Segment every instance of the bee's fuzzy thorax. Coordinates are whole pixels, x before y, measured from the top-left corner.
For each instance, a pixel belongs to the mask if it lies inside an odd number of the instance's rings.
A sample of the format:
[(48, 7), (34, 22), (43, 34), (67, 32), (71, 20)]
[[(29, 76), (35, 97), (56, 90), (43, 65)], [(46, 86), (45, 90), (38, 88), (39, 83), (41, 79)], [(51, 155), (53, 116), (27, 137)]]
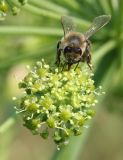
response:
[(64, 38), (64, 43), (68, 43), (66, 44), (71, 43), (72, 43), (73, 41), (74, 45), (78, 46), (82, 46), (83, 42), (85, 42), (85, 38), (84, 35), (78, 32), (70, 32), (67, 34), (66, 35)]

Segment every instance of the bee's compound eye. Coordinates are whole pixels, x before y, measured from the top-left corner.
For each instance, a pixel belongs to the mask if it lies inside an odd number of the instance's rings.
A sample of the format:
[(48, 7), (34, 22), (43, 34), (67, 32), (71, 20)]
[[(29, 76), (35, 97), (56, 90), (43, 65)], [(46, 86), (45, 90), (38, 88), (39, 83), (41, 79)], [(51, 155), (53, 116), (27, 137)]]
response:
[(64, 53), (66, 53), (73, 51), (72, 50), (72, 48), (68, 46), (66, 48), (65, 46)]
[(74, 49), (75, 53), (80, 53), (81, 55), (82, 51), (81, 48), (76, 48)]

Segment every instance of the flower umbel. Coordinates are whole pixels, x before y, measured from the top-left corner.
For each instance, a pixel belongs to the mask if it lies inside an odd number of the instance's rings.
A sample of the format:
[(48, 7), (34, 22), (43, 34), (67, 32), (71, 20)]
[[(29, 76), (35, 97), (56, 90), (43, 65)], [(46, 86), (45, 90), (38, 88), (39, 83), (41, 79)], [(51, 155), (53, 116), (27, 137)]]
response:
[(40, 60), (42, 61), (36, 63), (34, 67), (28, 74), (19, 84), (19, 88), (22, 88), (24, 91), (24, 95), (20, 98), (19, 109), (16, 108), (18, 114), (19, 112), (23, 118), (24, 124), (27, 128), (31, 130), (33, 134), (38, 134), (46, 139), (50, 136), (49, 130), (53, 129), (52, 130), (52, 136), (55, 143), (60, 146), (66, 143), (72, 135), (76, 136), (81, 134), (82, 128), (86, 123), (87, 120), (92, 118), (95, 112), (94, 107), (97, 102), (96, 96), (101, 94), (101, 87), (95, 90), (94, 82), (92, 78), (93, 75), (90, 70), (79, 66), (76, 70), (72, 69), (69, 71), (61, 71), (57, 68), (52, 68), (43, 61), (45, 60)]
[(17, 2), (18, 6), (14, 4), (11, 0), (5, 1), (7, 0), (0, 0), (0, 20), (4, 20), (4, 19), (9, 12), (13, 14), (13, 15), (17, 15), (20, 10), (21, 6), (26, 4), (28, 1), (29, 0), (18, 0), (18, 4)]

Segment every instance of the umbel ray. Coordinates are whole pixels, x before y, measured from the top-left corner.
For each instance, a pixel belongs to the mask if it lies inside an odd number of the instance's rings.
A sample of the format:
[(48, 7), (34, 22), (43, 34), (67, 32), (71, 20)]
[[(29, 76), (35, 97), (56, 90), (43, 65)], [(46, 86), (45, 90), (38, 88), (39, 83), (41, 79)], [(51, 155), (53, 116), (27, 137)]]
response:
[(78, 66), (79, 62), (86, 62), (91, 70), (91, 59), (90, 46), (90, 42), (89, 38), (93, 35), (103, 27), (110, 21), (111, 17), (110, 15), (102, 15), (95, 18), (92, 23), (88, 30), (84, 33), (76, 32), (75, 27), (75, 25), (72, 19), (73, 18), (71, 18), (67, 16), (62, 16), (61, 19), (61, 23), (64, 31), (64, 35), (58, 43), (57, 46), (56, 63), (59, 66), (61, 62), (61, 54), (63, 54), (64, 58), (64, 64), (63, 66), (67, 65), (68, 66), (68, 70), (70, 70), (70, 69), (73, 64), (77, 64), (76, 67)]

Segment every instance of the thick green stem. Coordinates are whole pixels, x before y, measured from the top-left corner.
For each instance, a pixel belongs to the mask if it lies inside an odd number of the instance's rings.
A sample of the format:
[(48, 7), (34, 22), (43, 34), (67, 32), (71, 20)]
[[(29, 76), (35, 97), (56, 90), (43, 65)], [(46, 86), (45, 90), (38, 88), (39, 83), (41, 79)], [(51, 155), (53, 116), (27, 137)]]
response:
[(107, 14), (111, 14), (111, 10), (110, 7), (109, 2), (106, 1), (108, 0), (105, 0), (101, 1), (103, 0), (98, 0), (100, 4), (100, 5), (103, 9), (103, 11)]
[(32, 5), (28, 4), (29, 5), (25, 5), (23, 8), (28, 11), (34, 14), (36, 14), (40, 16), (40, 15), (55, 19), (58, 19), (59, 21), (60, 17), (60, 14), (57, 13), (57, 14), (54, 12), (48, 10), (42, 9)]
[[(54, 12), (49, 11), (44, 9), (40, 9), (31, 5), (30, 6), (29, 4), (25, 6), (24, 9), (32, 13), (39, 15), (45, 16), (51, 18), (56, 19), (60, 21), (62, 15), (58, 14), (57, 14)], [(90, 24), (91, 23), (85, 20), (74, 17), (72, 17), (75, 23), (78, 23), (76, 24), (80, 25), (84, 27), (88, 27)]]
[(23, 26), (0, 26), (0, 35), (8, 35), (12, 34), (13, 35), (19, 35), (19, 34), (23, 35), (21, 34), (26, 35), (40, 35), (38, 36), (43, 35), (48, 36), (52, 36), (56, 37), (61, 36), (63, 35), (63, 31), (60, 29), (54, 28), (50, 29), (52, 28), (48, 28), (44, 27), (46, 28), (40, 27), (31, 27), (27, 26), (29, 27)]
[(45, 1), (33, 0), (28, 1), (33, 4), (38, 6), (39, 8), (41, 5), (42, 8), (50, 10), (61, 14), (67, 14), (68, 13), (68, 9), (64, 8), (61, 6), (50, 1)]
[(104, 44), (101, 48), (100, 46), (99, 50), (95, 51), (93, 58), (94, 63), (98, 63), (99, 60), (110, 51), (114, 48), (115, 48), (116, 44), (117, 44), (116, 41), (112, 40), (108, 41), (110, 42), (106, 42), (106, 44)]
[(15, 118), (13, 117), (9, 117), (11, 118), (7, 118), (9, 119), (5, 121), (0, 127), (0, 134), (2, 134), (6, 132), (10, 127), (11, 129), (11, 125), (12, 127), (15, 123)]
[(63, 3), (67, 5), (73, 9), (78, 10), (80, 9), (80, 7), (79, 3), (75, 0), (67, 1), (69, 0), (63, 0)]
[[(58, 20), (60, 21), (62, 15), (55, 12), (54, 12), (44, 9), (28, 4), (27, 3), (24, 7), (23, 5), (23, 9), (27, 11), (33, 13), (31, 14), (35, 14), (39, 16), (42, 16)], [(75, 22), (76, 23), (80, 26), (82, 26), (84, 28), (89, 26), (90, 24), (91, 23), (83, 19), (75, 18), (77, 17), (72, 17)], [(17, 1), (16, 3), (15, 1), (16, 0), (11, 0), (14, 4), (18, 5)]]

